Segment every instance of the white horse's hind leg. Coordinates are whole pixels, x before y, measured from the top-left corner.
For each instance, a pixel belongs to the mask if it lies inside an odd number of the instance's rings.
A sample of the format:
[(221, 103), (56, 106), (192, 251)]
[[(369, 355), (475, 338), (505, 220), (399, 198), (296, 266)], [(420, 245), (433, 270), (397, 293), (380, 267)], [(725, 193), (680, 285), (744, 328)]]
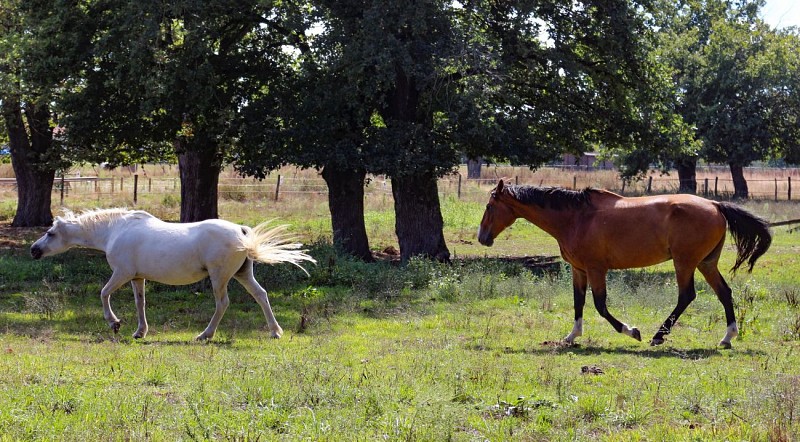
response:
[(131, 278), (120, 276), (120, 273), (115, 271), (112, 275), (110, 279), (102, 289), (101, 292), (101, 300), (105, 319), (114, 332), (117, 333), (120, 327), (120, 321), (113, 312), (110, 305), (110, 295), (127, 282)]
[(253, 263), (249, 259), (249, 264), (245, 264), (246, 269), (235, 275), (234, 278), (243, 285), (260, 306), (267, 321), (271, 337), (276, 339), (281, 337), (283, 332), (274, 315), (269, 302), (266, 291), (255, 279), (253, 273)]
[(223, 280), (215, 277), (212, 274), (211, 280), (215, 298), (216, 304), (215, 312), (210, 321), (208, 326), (201, 334), (196, 337), (196, 340), (208, 340), (213, 338), (217, 328), (222, 318), (230, 303), (227, 291), (227, 285), (229, 278)]
[(132, 279), (131, 283), (133, 290), (135, 302), (137, 310), (138, 323), (138, 327), (136, 331), (132, 336), (137, 339), (144, 338), (148, 332), (148, 326), (145, 311), (145, 279)]

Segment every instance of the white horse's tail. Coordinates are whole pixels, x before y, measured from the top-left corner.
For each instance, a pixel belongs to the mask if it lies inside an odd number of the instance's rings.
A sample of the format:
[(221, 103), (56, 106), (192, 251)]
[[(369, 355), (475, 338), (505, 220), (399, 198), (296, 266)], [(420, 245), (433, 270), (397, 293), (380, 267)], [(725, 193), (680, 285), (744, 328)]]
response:
[(301, 249), (302, 244), (294, 241), (295, 237), (286, 232), (288, 225), (282, 225), (271, 227), (271, 221), (267, 221), (256, 226), (251, 229), (244, 228), (244, 234), (242, 238), (242, 249), (246, 251), (250, 259), (269, 264), (288, 262), (298, 267), (309, 275), (300, 262), (307, 261), (316, 264), (316, 260), (307, 254), (305, 249)]

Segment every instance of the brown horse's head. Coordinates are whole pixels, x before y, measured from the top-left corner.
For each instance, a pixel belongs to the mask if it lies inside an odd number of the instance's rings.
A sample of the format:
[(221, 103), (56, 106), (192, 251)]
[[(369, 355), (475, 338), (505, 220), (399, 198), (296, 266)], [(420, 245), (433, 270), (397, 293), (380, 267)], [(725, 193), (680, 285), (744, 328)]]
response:
[(502, 231), (513, 223), (516, 219), (514, 212), (506, 200), (512, 198), (504, 192), (504, 183), (501, 178), (496, 187), (492, 190), (491, 195), (479, 227), (478, 234), (478, 239), (480, 243), (486, 246), (492, 246), (494, 240)]

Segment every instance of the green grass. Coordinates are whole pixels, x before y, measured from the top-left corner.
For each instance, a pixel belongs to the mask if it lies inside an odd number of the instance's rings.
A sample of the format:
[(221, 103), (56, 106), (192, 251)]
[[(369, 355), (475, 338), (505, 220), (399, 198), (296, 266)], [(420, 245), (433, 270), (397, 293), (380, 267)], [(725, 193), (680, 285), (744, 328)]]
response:
[[(446, 198), (442, 202), (449, 248), (458, 256), (490, 257), (457, 261), (450, 266), (415, 260), (403, 268), (384, 263), (362, 264), (335, 255), (325, 240), (310, 244), (320, 263), (308, 277), (290, 266), (256, 266), (257, 278), (269, 290), (273, 309), (286, 334), (279, 340), (270, 340), (259, 306), (234, 282), (230, 285), (232, 303), (211, 343), (196, 343), (191, 339), (205, 327), (215, 307), (207, 283), (177, 288), (148, 282), (149, 336), (141, 342), (131, 338), (137, 320), (131, 290), (126, 286), (112, 297), (112, 304), (123, 325), (120, 335), (114, 335), (103, 321), (98, 292), (111, 273), (101, 253), (77, 250), (38, 262), (29, 259), (25, 244), (0, 250), (0, 440), (567, 440), (793, 440), (800, 431), (800, 298), (798, 284), (800, 235), (776, 228), (773, 247), (752, 272), (727, 277), (733, 289), (741, 332), (731, 351), (716, 348), (725, 330), (723, 309), (701, 278), (697, 278), (698, 299), (687, 309), (663, 347), (649, 347), (646, 343), (673, 308), (677, 294), (670, 262), (648, 269), (612, 273), (609, 277), (609, 308), (618, 318), (643, 330), (644, 343), (616, 333), (587, 300), (584, 333), (575, 348), (557, 343), (571, 330), (573, 313), (569, 269), (535, 274), (519, 266), (490, 258), (499, 255), (558, 255), (556, 242), (528, 223), (518, 222), (489, 249), (478, 246), (473, 235), (483, 204)], [(391, 245), (394, 222), (390, 207), (379, 205), (366, 218), (373, 246)], [(325, 220), (286, 212), (282, 217), (308, 238), (325, 235)], [(751, 207), (755, 212), (783, 217), (797, 206)], [(241, 210), (240, 222), (256, 223), (260, 216)], [(723, 253), (724, 269), (734, 262), (730, 244)]]

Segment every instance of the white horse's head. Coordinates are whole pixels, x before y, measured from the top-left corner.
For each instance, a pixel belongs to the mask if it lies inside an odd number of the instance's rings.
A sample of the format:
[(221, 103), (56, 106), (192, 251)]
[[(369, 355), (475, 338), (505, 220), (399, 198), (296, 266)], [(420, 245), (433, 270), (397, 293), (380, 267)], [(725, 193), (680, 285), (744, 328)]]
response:
[(78, 226), (61, 217), (56, 217), (52, 226), (46, 233), (31, 246), (31, 256), (36, 259), (61, 253), (67, 250), (75, 245), (72, 230)]

